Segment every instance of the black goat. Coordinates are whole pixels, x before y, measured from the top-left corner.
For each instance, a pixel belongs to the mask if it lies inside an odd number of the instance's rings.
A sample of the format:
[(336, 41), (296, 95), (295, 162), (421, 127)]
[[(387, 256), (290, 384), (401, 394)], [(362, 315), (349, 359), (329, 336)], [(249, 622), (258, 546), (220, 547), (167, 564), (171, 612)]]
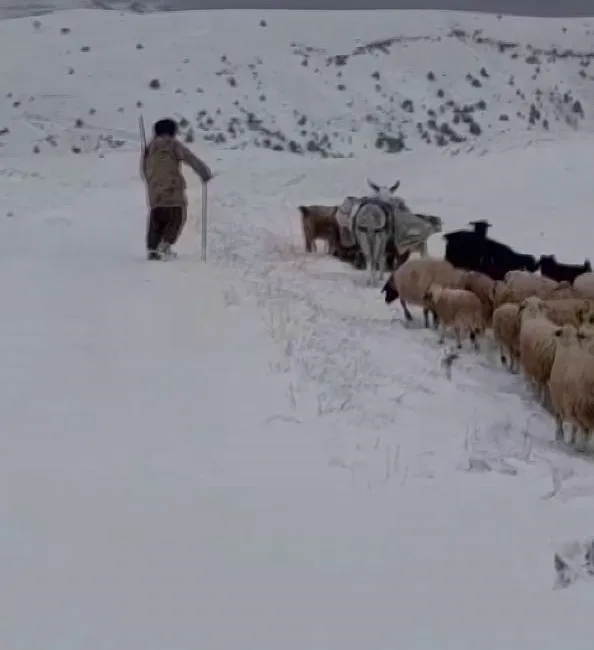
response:
[(577, 277), (584, 273), (592, 271), (591, 263), (588, 259), (581, 265), (564, 264), (557, 262), (554, 255), (542, 255), (539, 261), (540, 272), (544, 276), (559, 282), (569, 282), (571, 285)]
[(483, 245), (486, 240), (487, 229), (492, 226), (486, 221), (469, 222), (474, 227), (474, 231), (462, 230), (455, 231), (442, 235), (446, 241), (445, 259), (457, 268), (461, 268), (466, 270), (479, 271), (483, 254)]
[(476, 221), (469, 224), (474, 226), (474, 231), (457, 231), (443, 235), (447, 242), (446, 246), (445, 259), (457, 268), (468, 270), (477, 271), (486, 275), (497, 281), (502, 280), (507, 272), (513, 270), (524, 270), (532, 272), (538, 270), (538, 261), (531, 255), (518, 253), (508, 246), (498, 241), (487, 238), (486, 233), (491, 224), (485, 221)]
[(487, 275), (496, 281), (502, 281), (508, 272), (514, 270), (521, 270), (535, 273), (538, 269), (538, 262), (534, 256), (527, 254), (518, 253), (510, 247), (495, 240), (487, 240), (486, 252), (481, 262), (482, 269), (481, 272)]

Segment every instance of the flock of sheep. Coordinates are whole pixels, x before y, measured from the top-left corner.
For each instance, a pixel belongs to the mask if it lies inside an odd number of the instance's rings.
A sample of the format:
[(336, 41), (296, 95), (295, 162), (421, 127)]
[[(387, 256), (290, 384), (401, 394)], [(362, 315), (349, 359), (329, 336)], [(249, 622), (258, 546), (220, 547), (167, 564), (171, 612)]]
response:
[(540, 274), (522, 270), (510, 270), (503, 280), (497, 281), (480, 272), (458, 269), (446, 260), (425, 257), (410, 259), (393, 272), (382, 290), (388, 305), (399, 297), (407, 322), (413, 320), (406, 302), (423, 307), (425, 326), (429, 328), (429, 313), (433, 315), (433, 326), (441, 330), (439, 341), (443, 344), (447, 329), (453, 330), (459, 348), (464, 337), (469, 337), (475, 349), (479, 350), (479, 340), (490, 327), (501, 352), (501, 361), (513, 373), (520, 365), (524, 375), (532, 384), (541, 403), (556, 418), (556, 440), (564, 440), (564, 423), (572, 427), (570, 443), (582, 448), (588, 444), (594, 430), (594, 273), (587, 272), (577, 277), (573, 283), (558, 282)]
[(506, 245), (486, 237), (487, 222), (474, 222), (475, 231), (460, 231), (443, 235), (447, 242), (445, 260), (432, 257), (409, 258), (391, 273), (382, 290), (388, 305), (399, 298), (407, 323), (414, 319), (406, 303), (422, 307), (425, 327), (430, 327), (429, 314), (434, 328), (440, 330), (439, 342), (444, 344), (446, 332), (452, 329), (459, 349), (467, 337), (478, 352), (480, 338), (491, 328), (499, 348), (503, 365), (512, 373), (521, 368), (526, 379), (531, 383), (542, 406), (554, 416), (556, 423), (556, 441), (565, 441), (564, 424), (571, 428), (570, 444), (584, 450), (594, 433), (594, 275), (588, 260), (582, 265), (559, 264), (553, 256), (542, 256), (540, 260), (514, 251)]

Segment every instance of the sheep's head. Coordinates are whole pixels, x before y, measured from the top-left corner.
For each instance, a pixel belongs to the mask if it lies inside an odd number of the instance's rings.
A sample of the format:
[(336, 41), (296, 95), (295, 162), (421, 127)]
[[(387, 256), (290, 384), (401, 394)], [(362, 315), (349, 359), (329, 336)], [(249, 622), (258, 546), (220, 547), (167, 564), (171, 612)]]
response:
[(580, 344), (582, 341), (587, 339), (587, 335), (582, 332), (579, 332), (573, 325), (565, 325), (555, 330), (554, 335), (558, 343), (563, 346), (567, 347)]
[(520, 305), (518, 313), (521, 319), (529, 318), (533, 318), (545, 313), (546, 306), (543, 300), (535, 296), (528, 297)]
[(395, 289), (391, 276), (386, 282), (383, 287), (381, 291), (382, 294), (385, 294), (385, 303), (389, 305), (397, 299), (399, 298), (399, 292)]

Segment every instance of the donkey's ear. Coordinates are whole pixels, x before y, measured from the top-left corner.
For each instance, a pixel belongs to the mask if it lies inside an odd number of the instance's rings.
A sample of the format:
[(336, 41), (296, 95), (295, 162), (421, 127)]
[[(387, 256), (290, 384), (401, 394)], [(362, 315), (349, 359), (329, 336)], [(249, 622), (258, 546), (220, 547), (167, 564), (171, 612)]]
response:
[(400, 184), (400, 180), (398, 180), (394, 185), (390, 186), (390, 188), (389, 189), (392, 194), (394, 192), (399, 188)]
[(373, 191), (378, 192), (380, 191), (380, 187), (374, 183), (369, 179), (367, 179), (367, 182)]

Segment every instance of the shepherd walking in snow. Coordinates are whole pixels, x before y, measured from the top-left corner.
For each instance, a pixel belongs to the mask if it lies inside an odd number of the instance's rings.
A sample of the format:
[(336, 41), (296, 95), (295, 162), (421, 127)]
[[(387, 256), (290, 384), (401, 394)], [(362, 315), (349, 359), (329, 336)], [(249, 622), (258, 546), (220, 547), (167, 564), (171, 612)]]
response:
[(147, 254), (149, 260), (158, 260), (175, 256), (172, 247), (178, 239), (185, 224), (187, 207), (186, 184), (180, 167), (181, 163), (187, 164), (201, 179), (203, 183), (207, 183), (213, 175), (209, 167), (176, 138), (178, 131), (178, 126), (175, 120), (167, 118), (155, 122), (153, 129), (153, 138), (142, 152), (141, 167), (141, 174), (147, 185), (150, 211), (146, 237)]

